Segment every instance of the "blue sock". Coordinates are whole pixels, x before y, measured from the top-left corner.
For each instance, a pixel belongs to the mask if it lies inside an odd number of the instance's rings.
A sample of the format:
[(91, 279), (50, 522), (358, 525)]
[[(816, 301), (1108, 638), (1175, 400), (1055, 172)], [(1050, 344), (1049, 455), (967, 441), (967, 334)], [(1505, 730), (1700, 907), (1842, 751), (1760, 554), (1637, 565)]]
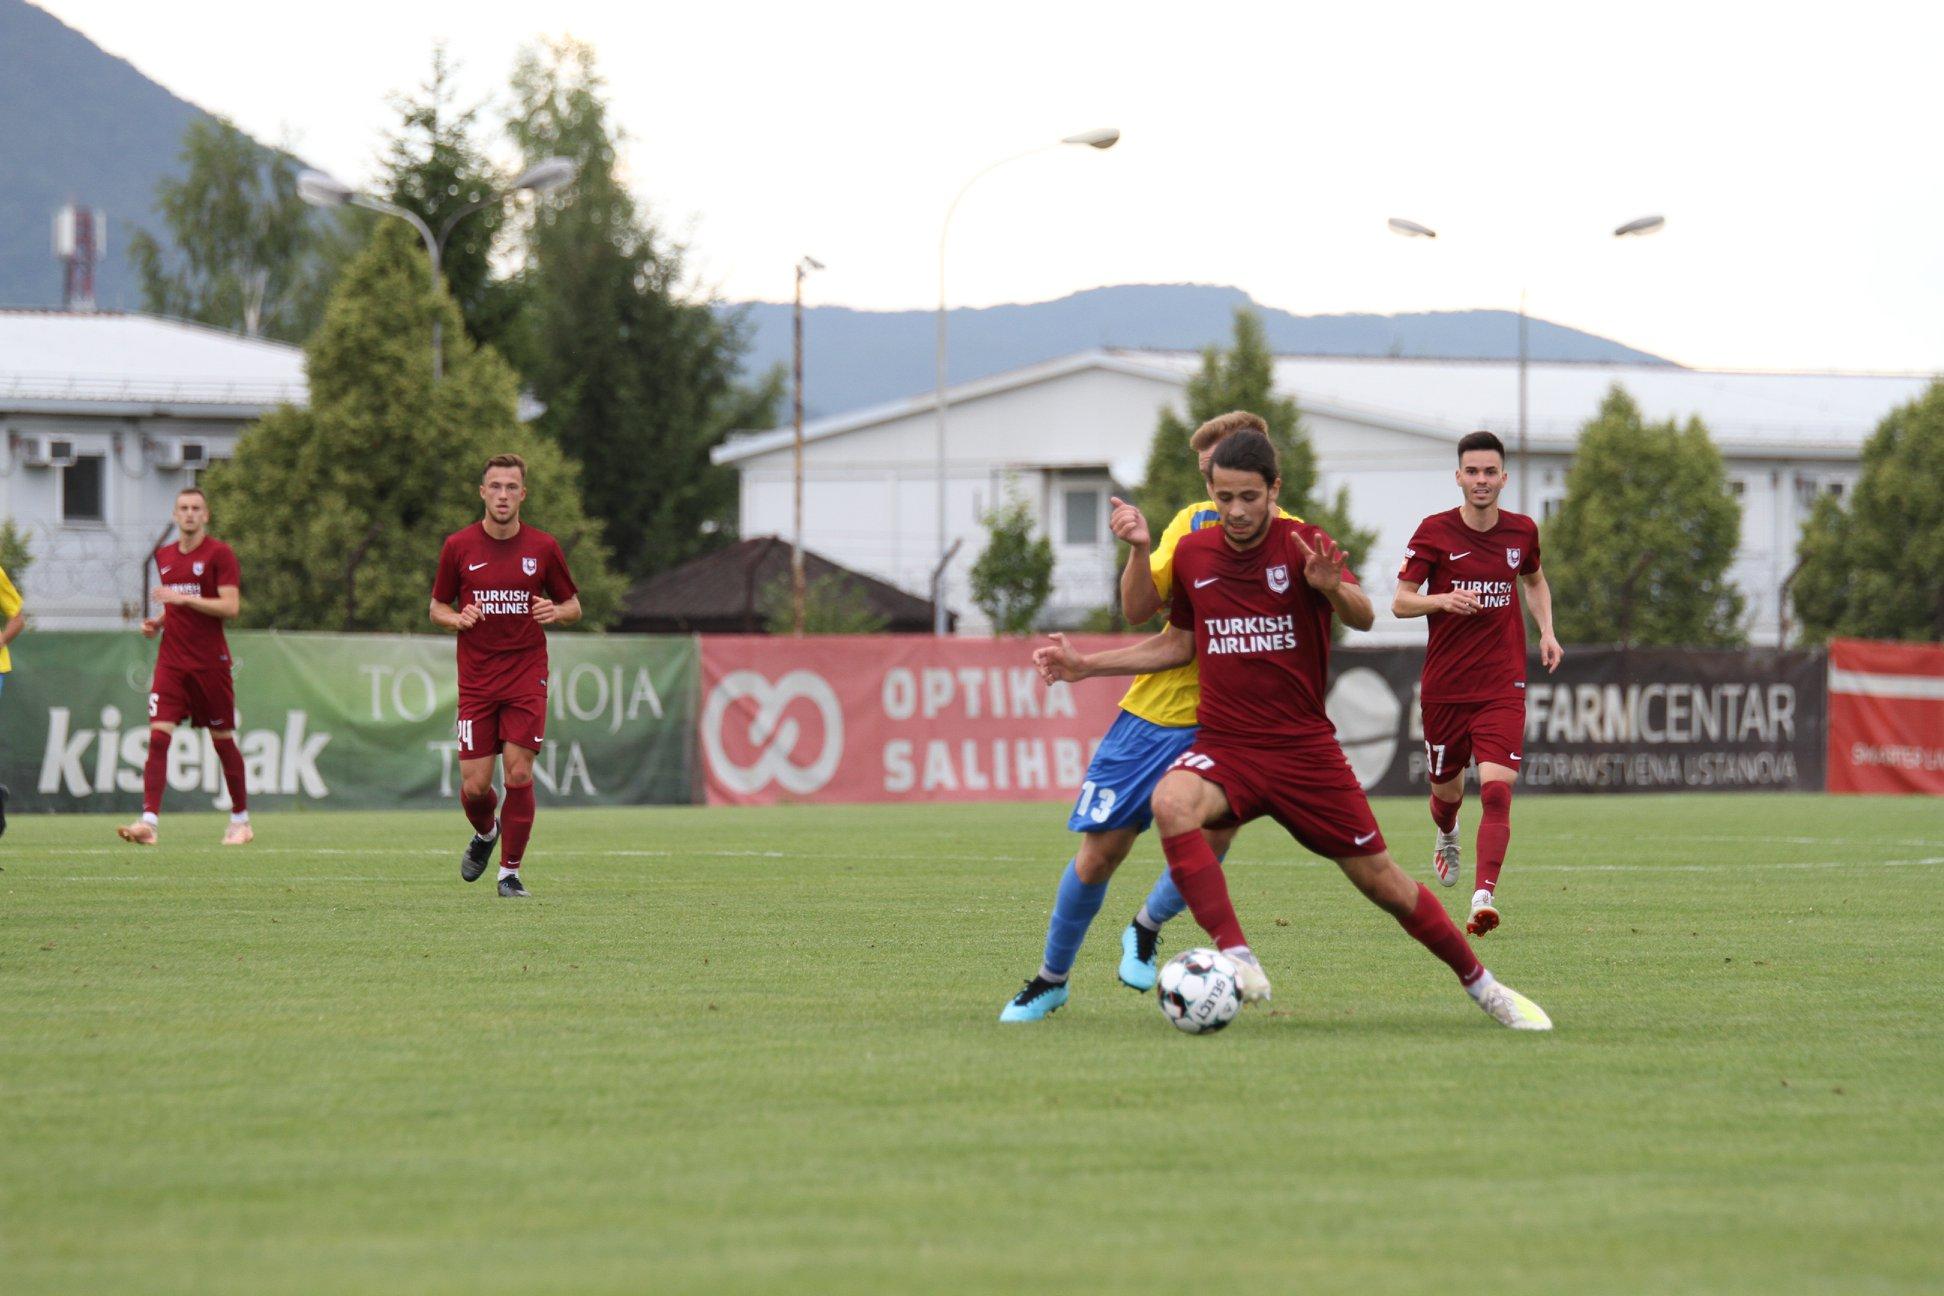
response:
[[(1139, 913), (1147, 925), (1157, 931), (1168, 921), (1180, 914), (1186, 907), (1186, 900), (1174, 883), (1165, 865)], [(1218, 856), (1218, 862), (1225, 858), (1226, 851)]]
[(1048, 927), (1042, 971), (1063, 979), (1070, 971), (1088, 929), (1103, 903), (1108, 887), (1106, 882), (1089, 885), (1080, 880), (1074, 863), (1070, 861), (1061, 877)]

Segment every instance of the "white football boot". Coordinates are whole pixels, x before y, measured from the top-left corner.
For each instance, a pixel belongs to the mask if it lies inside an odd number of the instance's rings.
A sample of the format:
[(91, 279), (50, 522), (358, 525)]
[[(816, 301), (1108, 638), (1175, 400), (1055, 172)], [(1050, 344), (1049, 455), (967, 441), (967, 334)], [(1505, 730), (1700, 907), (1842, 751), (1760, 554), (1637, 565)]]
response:
[(1505, 985), (1494, 980), (1473, 996), (1481, 1008), (1502, 1025), (1515, 1030), (1548, 1031), (1552, 1029), (1552, 1021), (1542, 1008), (1525, 996)]
[(1434, 855), (1434, 870), (1441, 885), (1448, 887), (1455, 885), (1459, 877), (1462, 854), (1456, 823), (1450, 832), (1438, 831), (1435, 838)]
[(1493, 892), (1483, 889), (1475, 891), (1470, 903), (1470, 911), (1466, 929), (1472, 936), (1482, 936), (1494, 930), (1500, 924), (1500, 915), (1496, 906)]
[(1257, 957), (1246, 947), (1237, 947), (1221, 951), (1236, 963), (1238, 970), (1238, 987), (1245, 1004), (1267, 1002), (1271, 997), (1270, 983)]

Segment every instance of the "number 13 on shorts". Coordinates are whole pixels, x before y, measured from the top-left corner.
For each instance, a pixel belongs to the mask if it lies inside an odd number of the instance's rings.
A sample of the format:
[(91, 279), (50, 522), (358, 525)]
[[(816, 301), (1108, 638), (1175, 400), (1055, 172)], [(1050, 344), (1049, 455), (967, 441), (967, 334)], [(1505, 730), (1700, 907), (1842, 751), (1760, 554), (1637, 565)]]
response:
[(1118, 800), (1117, 790), (1109, 787), (1097, 787), (1093, 780), (1082, 783), (1081, 791), (1072, 813), (1075, 818), (1086, 816), (1096, 823), (1105, 823)]

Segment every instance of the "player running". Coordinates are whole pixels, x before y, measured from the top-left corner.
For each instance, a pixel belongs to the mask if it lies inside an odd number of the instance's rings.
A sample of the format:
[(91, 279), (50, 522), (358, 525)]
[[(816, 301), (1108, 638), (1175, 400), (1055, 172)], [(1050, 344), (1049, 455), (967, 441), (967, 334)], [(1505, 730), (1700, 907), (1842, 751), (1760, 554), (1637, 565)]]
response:
[[(536, 814), (531, 765), (545, 738), (548, 660), (545, 625), (571, 625), (582, 617), (580, 602), (563, 553), (552, 535), (520, 522), (520, 506), (526, 497), (525, 464), (519, 455), (501, 454), (487, 460), (479, 492), (485, 506), (483, 520), (445, 538), (429, 606), (433, 624), (458, 632), (458, 736), (462, 805), (475, 832), (462, 857), (461, 878), (470, 883), (484, 872), (496, 840), (501, 844), (498, 895), (510, 898), (528, 897), (518, 873)], [(502, 762), (503, 805), (492, 788), (495, 758)]]
[[(1040, 970), (1002, 1010), (1001, 1022), (1041, 1021), (1068, 1001), (1070, 971), (1088, 929), (1103, 902), (1110, 879), (1152, 820), (1150, 801), (1153, 788), (1174, 760), (1195, 739), (1198, 686), (1195, 664), (1138, 677), (1121, 700), (1120, 711), (1092, 759), (1068, 823), (1069, 831), (1082, 834), (1081, 844), (1062, 875), (1055, 895)], [(1178, 510), (1152, 552), (1148, 524), (1138, 508), (1115, 497), (1109, 529), (1132, 550), (1120, 579), (1121, 609), (1129, 623), (1143, 622), (1160, 610), (1169, 594), (1176, 546), (1184, 536), (1219, 523), (1219, 514), (1206, 499)], [(1154, 987), (1159, 929), (1186, 906), (1165, 865), (1143, 905), (1122, 933), (1119, 980), (1137, 991)], [(1205, 480), (1214, 447), (1231, 434), (1246, 429), (1267, 434), (1267, 423), (1255, 414), (1237, 410), (1204, 422), (1189, 438)], [(1210, 844), (1218, 859), (1225, 857), (1237, 829), (1229, 826), (1207, 830)]]
[[(0, 616), (5, 618), (4, 626), (0, 626), (0, 693), (4, 693), (4, 687), (11, 670), (10, 644), (24, 630), (26, 622), (23, 611), (23, 600), (4, 568), (0, 568)], [(10, 795), (6, 785), (0, 785), (0, 835), (4, 835), (6, 828), (5, 807)]]
[(1502, 1024), (1515, 1029), (1550, 1030), (1550, 1020), (1537, 1005), (1490, 976), (1430, 889), (1412, 881), (1390, 857), (1364, 794), (1339, 745), (1324, 706), (1332, 614), (1354, 628), (1369, 628), (1375, 615), (1335, 543), (1319, 527), (1274, 516), (1280, 474), (1272, 444), (1261, 434), (1242, 431), (1217, 446), (1208, 472), (1211, 496), (1221, 511), (1221, 529), (1188, 536), (1177, 546), (1169, 626), (1139, 645), (1091, 655), (1077, 653), (1061, 636), (1034, 656), (1047, 681), (1150, 672), (1200, 661), (1200, 733), (1154, 790), (1152, 809), (1173, 879), (1202, 928), (1239, 964), (1245, 1001), (1268, 1000), (1271, 986), (1236, 917), (1222, 870), (1201, 829), (1271, 816), (1307, 849), (1333, 859), (1353, 884), (1452, 969), (1475, 1002)]
[(1502, 442), (1493, 433), (1479, 430), (1459, 440), (1456, 480), (1464, 499), (1460, 507), (1424, 518), (1407, 547), (1392, 608), (1395, 617), (1429, 617), (1429, 637), (1420, 688), (1431, 814), (1436, 828), (1433, 862), (1440, 883), (1455, 886), (1462, 863), (1457, 824), (1467, 767), (1476, 756), (1483, 809), (1476, 840), (1475, 886), (1466, 930), (1480, 937), (1500, 925), (1495, 890), (1510, 840), (1509, 808), (1522, 754), (1525, 723), (1526, 633), (1511, 577), (1517, 573), (1539, 631), (1542, 663), (1550, 673), (1564, 657), (1553, 632), (1551, 591), (1541, 567), (1538, 528), (1532, 517), (1500, 510), (1497, 502), (1507, 480)]
[(158, 548), (152, 556), (159, 583), (150, 596), (162, 607), (159, 615), (141, 621), (144, 637), (162, 636), (148, 699), (150, 733), (143, 779), (143, 812), (138, 820), (116, 830), (123, 840), (142, 845), (155, 845), (167, 775), (168, 755), (176, 726), (184, 721), (207, 730), (217, 756), (231, 804), (231, 816), (222, 841), (225, 846), (248, 844), (254, 837), (248, 814), (244, 761), (234, 739), (238, 723), (231, 660), (222, 623), (240, 614), (240, 567), (232, 548), (208, 535), (209, 513), (205, 493), (193, 486), (178, 492), (172, 514), (179, 538)]

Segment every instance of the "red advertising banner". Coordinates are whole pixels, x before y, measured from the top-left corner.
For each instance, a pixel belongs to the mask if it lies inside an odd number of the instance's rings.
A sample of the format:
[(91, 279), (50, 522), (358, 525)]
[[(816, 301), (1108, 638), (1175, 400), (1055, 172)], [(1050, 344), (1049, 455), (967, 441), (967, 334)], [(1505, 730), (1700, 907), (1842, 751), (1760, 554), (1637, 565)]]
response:
[(1944, 794), (1944, 646), (1837, 639), (1829, 646), (1829, 757), (1827, 787), (1832, 792), (1907, 793)]
[[(1034, 641), (872, 635), (807, 637), (702, 636), (698, 729), (707, 803), (1066, 800), (1075, 796), (1088, 762), (1113, 719), (1129, 680), (1100, 679), (1049, 687), (1041, 682), (1029, 659)], [(1086, 635), (1073, 641), (1088, 651), (1132, 640)]]

